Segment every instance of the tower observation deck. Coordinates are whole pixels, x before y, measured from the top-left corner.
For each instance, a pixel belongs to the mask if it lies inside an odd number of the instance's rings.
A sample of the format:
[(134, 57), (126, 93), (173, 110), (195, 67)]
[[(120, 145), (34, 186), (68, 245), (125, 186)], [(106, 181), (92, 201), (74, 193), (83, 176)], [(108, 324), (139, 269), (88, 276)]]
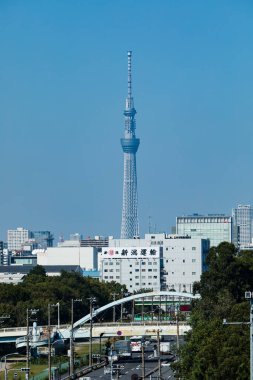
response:
[(121, 239), (127, 239), (132, 238), (135, 236), (139, 235), (138, 208), (137, 180), (136, 159), (136, 153), (138, 149), (140, 141), (135, 135), (136, 124), (135, 117), (136, 111), (134, 107), (134, 101), (132, 95), (132, 74), (131, 70), (132, 52), (128, 50), (128, 92), (124, 114), (125, 118), (125, 125), (124, 138), (121, 138), (121, 144), (124, 154), (124, 169), (123, 192), (122, 223), (121, 221)]

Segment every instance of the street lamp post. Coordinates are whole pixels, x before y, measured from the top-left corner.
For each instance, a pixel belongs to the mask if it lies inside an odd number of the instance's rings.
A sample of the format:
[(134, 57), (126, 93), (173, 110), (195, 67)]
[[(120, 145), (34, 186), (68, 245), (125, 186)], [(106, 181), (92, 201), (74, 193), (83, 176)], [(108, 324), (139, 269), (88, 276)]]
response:
[(89, 351), (89, 366), (92, 366), (92, 337), (93, 319), (93, 306), (96, 301), (96, 298), (94, 297), (89, 297), (88, 299), (90, 303), (90, 334)]
[(4, 380), (7, 380), (7, 375), (8, 371), (7, 366), (7, 362), (6, 358), (9, 356), (15, 355), (19, 355), (19, 353), (17, 352), (13, 352), (15, 353), (11, 353), (4, 355), (5, 356), (1, 357), (0, 361), (2, 361), (3, 357), (5, 359), (4, 374)]
[[(39, 310), (40, 309), (31, 309), (27, 308), (26, 313), (26, 321), (27, 325), (26, 338), (26, 367), (29, 368), (30, 356), (30, 351), (29, 334), (29, 321), (31, 316), (36, 314)], [(29, 376), (29, 372), (26, 373), (26, 377), (28, 380)]]
[(77, 302), (82, 302), (82, 299), (72, 299), (71, 302), (71, 324), (70, 341), (70, 376), (72, 377), (74, 373), (74, 346), (73, 342), (74, 338), (74, 331), (73, 327), (74, 321), (74, 303)]

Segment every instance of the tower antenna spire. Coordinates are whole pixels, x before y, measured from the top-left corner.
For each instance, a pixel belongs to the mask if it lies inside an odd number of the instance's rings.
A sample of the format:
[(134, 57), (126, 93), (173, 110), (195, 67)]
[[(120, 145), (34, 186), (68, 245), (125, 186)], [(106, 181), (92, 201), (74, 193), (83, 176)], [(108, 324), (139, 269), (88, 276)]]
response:
[(132, 93), (132, 60), (131, 62), (132, 55), (132, 51), (127, 51), (128, 59), (128, 94), (126, 100), (126, 106), (124, 111), (125, 123), (124, 138), (121, 138), (121, 144), (124, 155), (124, 170), (123, 193), (122, 221), (121, 224), (121, 239), (128, 239), (139, 235), (138, 208), (137, 180), (136, 161), (136, 154), (140, 143), (140, 139), (136, 138), (135, 133), (136, 124), (135, 119), (136, 109), (135, 111)]
[(128, 51), (128, 98), (132, 98), (132, 51)]

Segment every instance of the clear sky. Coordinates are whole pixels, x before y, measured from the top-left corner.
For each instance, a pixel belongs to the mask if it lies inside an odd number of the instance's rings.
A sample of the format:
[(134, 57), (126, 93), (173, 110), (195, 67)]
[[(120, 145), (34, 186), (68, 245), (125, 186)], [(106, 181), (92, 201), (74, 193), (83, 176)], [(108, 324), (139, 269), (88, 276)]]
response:
[(137, 158), (140, 228), (142, 236), (148, 229), (150, 215), (151, 225), (157, 231), (169, 232), (178, 215), (193, 213), (231, 213), (231, 208), (240, 203), (253, 203), (253, 146), (253, 0), (21, 0), (0, 0), (0, 133), (1, 211), (0, 238), (6, 240), (6, 230), (20, 226), (36, 230), (52, 230), (57, 241), (60, 234), (67, 238), (70, 233), (79, 232), (85, 236), (112, 235), (119, 238), (121, 219), (123, 175), (123, 153), (119, 144), (124, 132), (124, 104), (127, 93), (127, 50), (133, 50), (133, 92), (137, 114), (136, 134), (141, 140)]

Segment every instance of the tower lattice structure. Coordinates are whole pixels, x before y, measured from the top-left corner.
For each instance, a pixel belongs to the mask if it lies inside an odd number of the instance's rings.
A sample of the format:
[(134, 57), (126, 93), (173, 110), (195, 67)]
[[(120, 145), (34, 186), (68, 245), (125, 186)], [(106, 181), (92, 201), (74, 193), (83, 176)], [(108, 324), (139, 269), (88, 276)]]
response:
[(137, 178), (136, 161), (136, 153), (138, 149), (140, 141), (135, 135), (136, 124), (135, 117), (136, 111), (134, 107), (134, 101), (132, 95), (132, 52), (128, 50), (128, 92), (124, 114), (125, 118), (125, 125), (124, 138), (121, 138), (121, 144), (124, 154), (124, 169), (123, 192), (123, 205), (122, 212), (121, 235), (121, 239), (128, 239), (139, 235), (138, 208)]

